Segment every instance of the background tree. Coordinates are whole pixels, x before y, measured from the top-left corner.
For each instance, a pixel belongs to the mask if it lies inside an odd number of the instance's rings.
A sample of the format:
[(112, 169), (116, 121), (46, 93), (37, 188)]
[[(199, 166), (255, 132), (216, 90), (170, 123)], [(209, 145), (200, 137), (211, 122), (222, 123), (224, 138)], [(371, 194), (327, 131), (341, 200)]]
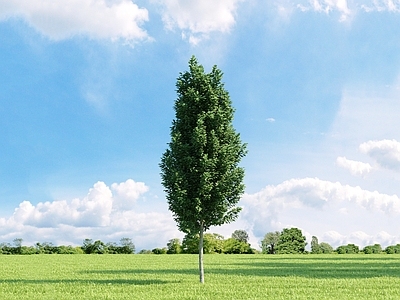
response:
[(386, 247), (384, 251), (388, 254), (400, 254), (400, 244), (396, 244), (398, 245), (391, 245)]
[(375, 244), (373, 245), (365, 246), (362, 251), (366, 254), (379, 254), (383, 252), (382, 248), (380, 244)]
[(151, 253), (152, 252), (154, 254), (166, 254), (167, 252), (167, 248), (163, 247), (165, 248), (156, 248), (152, 249)]
[(305, 251), (306, 241), (306, 237), (302, 235), (302, 231), (300, 229), (296, 228), (289, 228), (291, 229), (284, 228), (279, 237), (279, 240), (277, 244), (277, 253), (280, 254), (289, 254), (304, 253)]
[(353, 244), (349, 244), (347, 245), (343, 245), (338, 247), (335, 251), (339, 254), (355, 254), (359, 253), (359, 247), (357, 245)]
[(255, 253), (253, 249), (251, 247), (249, 243), (242, 242), (234, 238), (230, 238), (224, 241), (224, 245), (223, 252), (227, 254), (253, 254)]
[[(205, 233), (203, 239), (203, 252), (206, 254), (218, 253), (222, 253), (224, 248), (224, 237), (216, 233)], [(199, 249), (199, 241), (200, 239), (198, 234), (193, 236), (187, 233), (183, 239), (182, 243), (183, 253), (194, 254), (198, 253)]]
[(15, 254), (22, 254), (22, 245), (23, 239), (21, 238), (17, 238), (13, 240), (13, 242), (15, 249)]
[(182, 247), (179, 239), (177, 238), (176, 238), (169, 240), (169, 242), (167, 244), (167, 254), (178, 254), (182, 252)]
[(232, 234), (232, 236), (230, 236), (240, 242), (247, 243), (248, 243), (249, 238), (248, 233), (244, 230), (235, 230)]
[(241, 209), (236, 206), (244, 190), (244, 169), (237, 166), (246, 153), (246, 145), (242, 143), (232, 124), (234, 112), (229, 95), (221, 81), (222, 73), (215, 65), (210, 73), (205, 74), (203, 66), (199, 65), (194, 56), (189, 60), (189, 71), (180, 74), (176, 84), (178, 97), (174, 104), (175, 114), (171, 129), (171, 140), (169, 147), (163, 155), (160, 162), (162, 182), (167, 196), (169, 207), (180, 230), (185, 233), (193, 235), (199, 234), (199, 264), (200, 282), (204, 284), (203, 251), (204, 232), (212, 226), (221, 225), (236, 220)]
[(322, 250), (318, 242), (318, 238), (316, 236), (312, 236), (311, 247), (311, 253), (314, 254), (318, 254), (322, 253)]
[(126, 254), (134, 254), (135, 252), (135, 246), (131, 238), (126, 238), (126, 237), (120, 239), (120, 249), (119, 253)]
[(319, 245), (319, 247), (321, 251), (321, 253), (325, 254), (329, 254), (333, 252), (334, 251), (332, 246), (329, 244), (325, 242), (321, 242)]
[(276, 246), (279, 241), (280, 233), (279, 231), (274, 231), (276, 232), (268, 232), (264, 237), (264, 238), (261, 243), (262, 249), (262, 253), (269, 254), (275, 254), (276, 252)]

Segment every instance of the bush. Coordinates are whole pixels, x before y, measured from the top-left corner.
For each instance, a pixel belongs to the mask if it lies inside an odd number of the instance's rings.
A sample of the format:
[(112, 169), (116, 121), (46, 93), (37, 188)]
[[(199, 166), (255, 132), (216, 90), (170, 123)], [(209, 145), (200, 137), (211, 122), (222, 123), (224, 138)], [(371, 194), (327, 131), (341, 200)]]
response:
[(359, 247), (353, 244), (349, 244), (347, 245), (339, 246), (336, 250), (337, 253), (340, 254), (355, 254), (359, 253)]
[(382, 253), (382, 248), (380, 244), (375, 244), (373, 245), (372, 245), (364, 247), (362, 251), (366, 254), (378, 254)]
[(400, 244), (395, 245), (389, 246), (384, 250), (387, 254), (400, 254)]

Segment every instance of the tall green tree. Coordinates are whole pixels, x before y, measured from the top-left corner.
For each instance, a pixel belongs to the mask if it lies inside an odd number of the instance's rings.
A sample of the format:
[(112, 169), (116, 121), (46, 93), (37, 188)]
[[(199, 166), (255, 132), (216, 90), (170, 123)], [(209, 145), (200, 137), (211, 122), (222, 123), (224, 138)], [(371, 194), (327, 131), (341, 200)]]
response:
[(178, 226), (181, 231), (192, 236), (199, 234), (199, 262), (200, 282), (204, 284), (203, 253), (203, 235), (211, 226), (220, 225), (234, 221), (238, 216), (241, 209), (236, 206), (244, 190), (244, 169), (237, 166), (246, 153), (246, 145), (241, 142), (240, 136), (235, 130), (232, 124), (234, 112), (230, 98), (222, 82), (222, 73), (215, 65), (210, 73), (205, 73), (203, 68), (194, 56), (189, 60), (189, 71), (180, 74), (176, 82), (177, 94), (177, 99), (174, 106), (175, 114), (171, 129), (171, 141), (168, 148), (162, 156), (160, 165), (162, 181), (167, 197), (169, 207)]
[(284, 228), (281, 233), (279, 237), (279, 240), (277, 246), (277, 253), (280, 254), (291, 254), (304, 253), (305, 251), (306, 241), (306, 237), (304, 236), (303, 235), (301, 230), (297, 228)]
[(312, 236), (311, 247), (311, 253), (315, 254), (319, 254), (322, 253), (322, 250), (319, 244), (318, 239), (316, 236)]

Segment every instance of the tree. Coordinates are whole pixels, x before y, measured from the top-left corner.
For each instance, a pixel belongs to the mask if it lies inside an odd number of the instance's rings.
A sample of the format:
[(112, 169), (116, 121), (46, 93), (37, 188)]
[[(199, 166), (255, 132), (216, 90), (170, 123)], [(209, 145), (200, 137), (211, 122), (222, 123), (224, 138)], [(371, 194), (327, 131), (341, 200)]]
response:
[(365, 246), (362, 251), (366, 254), (379, 254), (383, 252), (382, 248), (380, 244), (375, 244), (373, 245)]
[(321, 251), (321, 253), (325, 254), (329, 254), (333, 252), (334, 251), (332, 246), (329, 244), (325, 242), (321, 242), (319, 245), (319, 247)]
[(100, 240), (96, 240), (94, 243), (92, 239), (86, 239), (83, 241), (82, 250), (87, 254), (103, 254), (107, 253), (108, 250), (106, 245), (101, 241)]
[(400, 244), (396, 244), (398, 245), (391, 245), (387, 247), (386, 247), (384, 251), (388, 254), (399, 254), (400, 252)]
[(232, 124), (234, 112), (229, 95), (221, 81), (222, 73), (215, 65), (210, 73), (205, 73), (203, 66), (198, 64), (197, 59), (193, 56), (189, 62), (189, 71), (180, 74), (176, 84), (178, 97), (174, 104), (175, 116), (171, 128), (171, 141), (168, 148), (162, 156), (160, 165), (162, 181), (167, 197), (168, 204), (179, 229), (186, 234), (194, 235), (199, 234), (199, 246), (198, 244), (200, 282), (204, 284), (203, 251), (204, 232), (212, 226), (217, 226), (236, 220), (241, 208), (236, 206), (244, 190), (244, 169), (237, 166), (246, 153), (246, 145), (242, 143)]
[(22, 245), (23, 239), (21, 238), (15, 238), (13, 241), (15, 248), (15, 254), (22, 254)]
[(249, 238), (248, 233), (244, 230), (235, 230), (232, 234), (232, 236), (230, 236), (240, 242), (247, 243)]
[(227, 254), (254, 254), (254, 250), (251, 247), (249, 243), (246, 243), (238, 240), (234, 238), (230, 238), (224, 241), (224, 245), (223, 252)]
[(318, 238), (316, 236), (312, 236), (311, 247), (311, 253), (314, 254), (318, 254), (322, 253), (322, 250), (318, 242)]
[(296, 228), (289, 228), (291, 229), (284, 228), (279, 237), (279, 240), (277, 246), (277, 253), (280, 254), (289, 254), (304, 253), (305, 251), (306, 241), (306, 237), (302, 235), (302, 231), (300, 229)]
[(156, 248), (152, 249), (152, 253), (155, 254), (166, 254), (167, 252), (167, 248), (163, 247), (165, 248)]
[[(218, 253), (222, 253), (224, 248), (224, 237), (216, 233), (205, 233), (203, 239), (203, 252), (206, 254)], [(183, 252), (190, 254), (195, 254), (199, 252), (199, 233), (193, 236), (188, 234), (187, 233), (183, 239), (182, 244)]]
[(264, 238), (261, 243), (262, 249), (262, 253), (269, 254), (275, 254), (276, 252), (276, 246), (279, 241), (280, 233), (279, 231), (274, 231), (276, 232), (268, 232), (264, 237)]
[(135, 246), (132, 240), (133, 239), (127, 238), (121, 238), (120, 241), (120, 252), (118, 253), (129, 254), (134, 254), (135, 252)]
[(339, 246), (336, 250), (336, 252), (339, 254), (355, 254), (359, 253), (359, 247), (357, 245), (353, 244), (347, 244), (349, 245), (345, 245)]
[(167, 254), (178, 254), (182, 252), (182, 247), (179, 239), (177, 238), (176, 238), (169, 240), (169, 242), (167, 244)]

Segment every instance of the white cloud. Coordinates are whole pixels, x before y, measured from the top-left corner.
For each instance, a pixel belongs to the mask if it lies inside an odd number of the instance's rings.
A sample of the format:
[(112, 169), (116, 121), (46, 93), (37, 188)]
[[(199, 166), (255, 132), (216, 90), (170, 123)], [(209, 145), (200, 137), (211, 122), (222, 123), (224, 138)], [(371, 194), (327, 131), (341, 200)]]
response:
[(146, 31), (140, 27), (144, 22), (148, 21), (148, 12), (145, 8), (140, 8), (130, 0), (70, 0), (66, 1), (58, 0), (0, 0), (0, 20), (6, 20), (12, 17), (21, 18), (40, 33), (53, 40), (61, 40), (77, 35), (82, 35), (97, 39), (107, 39), (116, 40), (121, 39), (129, 43), (133, 43), (139, 40), (143, 40), (148, 38)]
[(163, 20), (167, 29), (172, 30), (175, 28), (181, 29), (183, 38), (188, 38), (190, 43), (196, 45), (202, 38), (207, 38), (209, 33), (214, 32), (220, 32), (224, 33), (229, 32), (232, 27), (235, 23), (235, 15), (238, 4), (241, 0), (221, 0), (217, 1), (209, 0), (198, 1), (176, 0), (164, 0), (162, 1), (157, 1), (163, 8)]
[(338, 157), (336, 161), (339, 166), (344, 168), (350, 171), (352, 175), (364, 175), (372, 171), (372, 166), (368, 163), (359, 162), (359, 161), (350, 160), (345, 157)]
[(112, 206), (112, 194), (110, 189), (102, 182), (97, 182), (89, 191), (88, 195), (81, 200), (76, 198), (71, 201), (62, 200), (50, 202), (40, 202), (35, 206), (28, 201), (23, 201), (15, 211), (13, 216), (14, 220), (21, 224), (39, 227), (52, 227), (60, 224), (86, 227), (87, 226), (105, 226), (109, 225)]
[(266, 121), (270, 123), (274, 123), (276, 120), (273, 118), (267, 118)]
[(393, 140), (373, 140), (361, 144), (359, 148), (362, 152), (367, 154), (371, 157), (375, 159), (379, 165), (385, 168), (395, 170), (400, 170), (400, 142)]
[[(347, 216), (343, 212), (343, 206), (355, 206), (359, 216), (366, 213), (378, 214), (381, 218), (386, 215), (386, 217), (397, 216), (400, 214), (400, 200), (398, 196), (394, 195), (388, 195), (364, 190), (359, 187), (354, 187), (336, 182), (324, 181), (317, 178), (305, 178), (301, 179), (291, 179), (275, 186), (271, 185), (254, 194), (245, 194), (241, 202), (243, 206), (243, 218), (253, 225), (254, 232), (256, 236), (262, 236), (268, 231), (280, 229), (284, 226), (288, 226), (282, 221), (287, 215), (292, 224), (300, 223), (298, 224), (306, 223), (310, 226), (316, 229), (322, 225), (314, 222), (325, 222), (324, 226), (333, 226), (333, 229), (346, 224), (331, 224), (329, 220), (320, 220), (315, 217), (319, 214), (325, 215), (324, 209), (328, 210), (326, 215), (330, 218), (341, 215), (343, 219), (350, 223), (356, 220), (354, 215), (352, 220), (346, 220)], [(306, 218), (312, 214), (311, 221)], [(359, 209), (356, 207), (364, 209), (364, 211)]]
[(359, 246), (361, 251), (363, 247), (370, 245), (376, 244), (380, 244), (384, 248), (390, 245), (394, 245), (400, 242), (400, 236), (395, 236), (390, 234), (385, 231), (381, 231), (374, 235), (370, 235), (362, 231), (354, 231), (347, 235), (343, 235), (336, 231), (328, 231), (319, 236), (319, 242), (326, 242), (330, 244), (335, 248), (341, 245), (345, 245), (350, 243)]
[(164, 247), (169, 239), (175, 237), (181, 237), (183, 233), (179, 232), (171, 215), (168, 211), (162, 212), (142, 212), (136, 207), (131, 207), (142, 195), (148, 191), (148, 187), (143, 183), (129, 179), (125, 182), (112, 184), (110, 189), (104, 182), (97, 182), (89, 191), (87, 196), (81, 199), (75, 198), (70, 201), (62, 200), (57, 200), (50, 202), (41, 202), (35, 205), (27, 201), (23, 201), (15, 210), (14, 214), (8, 218), (0, 218), (0, 242), (11, 241), (15, 238), (23, 238), (26, 244), (32, 244), (38, 241), (50, 241), (56, 244), (71, 244), (80, 245), (85, 238), (100, 239), (106, 242), (111, 241), (117, 241), (123, 237), (131, 237), (139, 251), (141, 248)]
[(374, 0), (372, 1), (367, 1), (370, 3), (366, 4), (365, 1), (362, 5), (361, 3), (361, 8), (365, 10), (367, 12), (376, 11), (380, 12), (383, 11), (396, 12), (400, 12), (400, 2), (395, 0)]
[[(353, 12), (349, 9), (347, 0), (305, 0), (301, 1), (294, 1), (293, 3), (300, 11), (304, 12), (313, 11), (328, 14), (326, 15), (336, 12), (338, 12), (340, 15), (339, 21), (342, 22), (347, 20), (352, 13)], [(287, 0), (280, 0), (281, 3), (285, 3)]]
[(132, 179), (128, 179), (128, 180), (119, 184), (115, 183), (111, 185), (112, 190), (115, 191), (113, 207), (121, 209), (127, 209), (132, 208), (132, 206), (140, 196), (149, 190), (148, 186), (147, 186), (142, 182), (136, 182)]

